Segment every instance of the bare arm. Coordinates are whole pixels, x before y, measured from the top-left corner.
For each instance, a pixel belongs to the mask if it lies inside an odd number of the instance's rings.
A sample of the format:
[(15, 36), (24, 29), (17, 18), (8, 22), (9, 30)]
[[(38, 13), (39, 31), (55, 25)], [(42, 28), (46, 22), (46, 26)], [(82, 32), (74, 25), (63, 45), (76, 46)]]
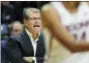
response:
[(48, 27), (52, 34), (59, 40), (60, 40), (63, 45), (64, 45), (73, 52), (77, 52), (78, 50), (78, 52), (82, 51), (86, 51), (89, 50), (89, 43), (82, 42), (78, 42), (74, 40), (74, 39), (63, 26), (62, 26), (60, 21), (61, 21), (57, 13), (57, 12), (53, 7), (49, 6), (48, 7), (46, 6), (48, 8), (45, 8), (45, 5), (42, 9), (42, 17), (45, 22), (48, 23)]

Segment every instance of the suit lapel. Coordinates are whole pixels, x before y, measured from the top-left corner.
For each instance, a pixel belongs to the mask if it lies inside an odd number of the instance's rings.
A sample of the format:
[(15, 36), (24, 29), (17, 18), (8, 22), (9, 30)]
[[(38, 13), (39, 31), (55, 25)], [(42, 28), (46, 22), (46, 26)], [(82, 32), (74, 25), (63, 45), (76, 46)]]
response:
[(23, 48), (26, 54), (32, 56), (34, 55), (34, 53), (31, 41), (28, 36), (25, 30), (24, 33), (22, 36)]
[(42, 35), (40, 35), (39, 40), (37, 42), (37, 48), (36, 53), (36, 57), (43, 57), (45, 52), (45, 48), (44, 39)]

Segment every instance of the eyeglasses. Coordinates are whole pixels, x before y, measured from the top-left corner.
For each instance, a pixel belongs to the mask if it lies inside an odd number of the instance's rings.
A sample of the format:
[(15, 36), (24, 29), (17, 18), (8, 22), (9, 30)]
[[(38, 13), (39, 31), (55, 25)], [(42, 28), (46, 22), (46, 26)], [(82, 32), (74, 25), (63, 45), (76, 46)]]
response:
[(39, 18), (33, 17), (35, 18), (28, 18), (31, 20), (41, 20), (41, 18), (37, 17)]

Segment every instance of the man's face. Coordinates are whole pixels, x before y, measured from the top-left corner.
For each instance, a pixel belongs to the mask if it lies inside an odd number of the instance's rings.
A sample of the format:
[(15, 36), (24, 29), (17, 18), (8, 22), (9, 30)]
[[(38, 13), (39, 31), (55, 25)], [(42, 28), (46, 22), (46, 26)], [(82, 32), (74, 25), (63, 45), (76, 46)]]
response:
[(23, 26), (22, 28), (21, 24), (14, 24), (12, 30), (11, 35), (21, 34), (23, 31)]
[(41, 16), (39, 12), (34, 12), (36, 13), (30, 13), (29, 19), (25, 21), (24, 22), (24, 23), (26, 27), (31, 33), (36, 32), (34, 33), (39, 33), (40, 32), (42, 27), (42, 23)]

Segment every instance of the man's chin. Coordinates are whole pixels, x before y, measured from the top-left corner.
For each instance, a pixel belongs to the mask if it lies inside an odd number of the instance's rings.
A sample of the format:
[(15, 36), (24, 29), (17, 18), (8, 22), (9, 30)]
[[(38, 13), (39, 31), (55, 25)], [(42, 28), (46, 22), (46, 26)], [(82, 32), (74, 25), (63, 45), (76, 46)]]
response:
[(41, 29), (37, 27), (33, 30), (38, 33), (42, 30)]

